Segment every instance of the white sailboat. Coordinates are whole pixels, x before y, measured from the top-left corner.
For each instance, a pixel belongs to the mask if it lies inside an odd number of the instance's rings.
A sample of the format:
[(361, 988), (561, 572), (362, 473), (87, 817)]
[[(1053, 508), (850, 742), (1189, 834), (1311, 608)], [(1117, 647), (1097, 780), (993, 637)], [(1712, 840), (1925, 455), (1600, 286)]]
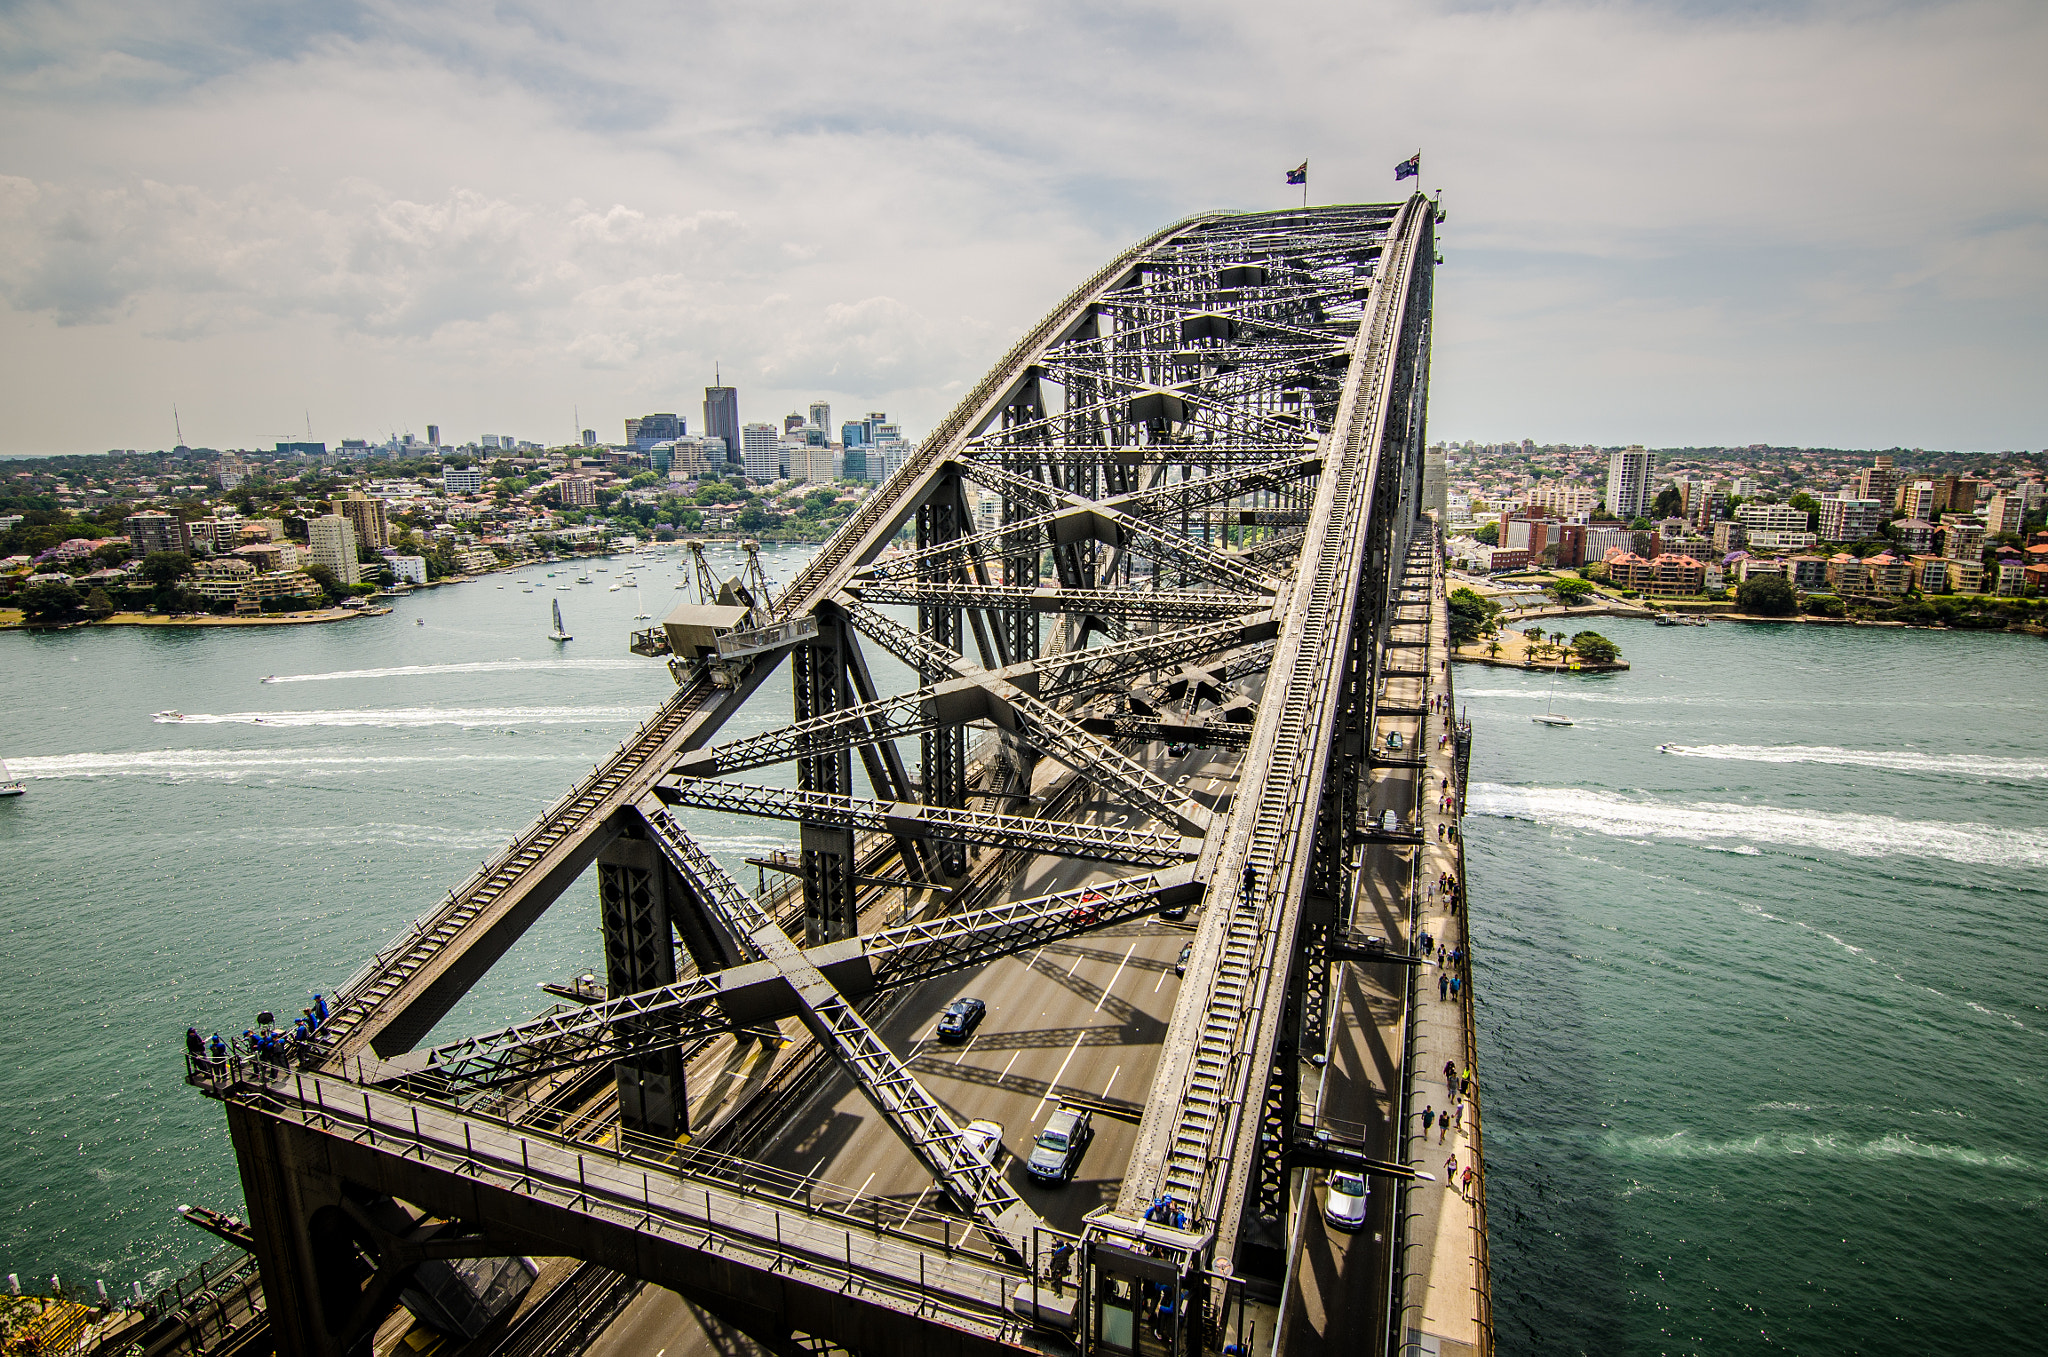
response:
[(0, 760), (0, 798), (20, 796), (25, 793), (25, 785), (12, 777), (3, 760)]
[(1568, 727), (1574, 725), (1570, 718), (1554, 711), (1554, 696), (1557, 679), (1554, 673), (1545, 713), (1531, 715), (1532, 722), (1555, 727)]
[(549, 636), (550, 640), (559, 643), (570, 641), (574, 638), (566, 632), (559, 606), (559, 600), (552, 601), (553, 629)]
[(636, 611), (635, 620), (650, 620), (650, 615), (645, 612), (639, 585), (635, 580), (634, 585)]

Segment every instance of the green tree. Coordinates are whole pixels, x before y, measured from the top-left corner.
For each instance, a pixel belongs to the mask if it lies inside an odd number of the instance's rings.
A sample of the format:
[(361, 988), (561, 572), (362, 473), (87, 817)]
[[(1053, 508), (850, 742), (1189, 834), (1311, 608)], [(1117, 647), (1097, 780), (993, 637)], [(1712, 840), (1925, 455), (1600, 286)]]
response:
[(769, 526), (772, 521), (769, 515), (758, 502), (750, 502), (741, 509), (736, 518), (737, 525), (743, 530), (751, 532), (759, 531)]
[(95, 585), (90, 591), (83, 604), (83, 609), (87, 615), (97, 620), (110, 616), (116, 609), (112, 600), (103, 587)]
[(1839, 597), (1824, 595), (1807, 597), (1803, 610), (1810, 615), (1831, 618), (1842, 618), (1845, 614), (1845, 605)]
[(1806, 511), (1808, 518), (1806, 530), (1810, 532), (1817, 531), (1819, 503), (1811, 496), (1803, 492), (1795, 492), (1786, 501), (1789, 507)]
[(660, 474), (651, 470), (638, 473), (628, 483), (628, 488), (635, 490), (647, 489), (662, 483), (663, 478)]
[(1475, 540), (1486, 546), (1498, 546), (1500, 530), (1497, 522), (1488, 522), (1479, 527), (1474, 534)]
[(24, 614), (31, 620), (50, 621), (68, 620), (77, 614), (83, 600), (77, 588), (68, 582), (47, 581), (29, 587), (20, 595)]
[(120, 564), (133, 554), (133, 546), (127, 540), (114, 540), (98, 547), (91, 553), (91, 559), (105, 566), (115, 566)]
[(1788, 616), (1797, 611), (1797, 600), (1793, 589), (1783, 576), (1774, 574), (1759, 574), (1742, 581), (1737, 587), (1736, 598), (1740, 607), (1747, 613), (1763, 616)]
[(1658, 493), (1653, 502), (1652, 511), (1655, 517), (1660, 519), (1674, 516), (1680, 512), (1683, 497), (1681, 492), (1676, 485), (1668, 485)]
[(161, 589), (174, 585), (177, 580), (191, 573), (191, 560), (184, 552), (153, 552), (144, 559), (141, 569), (142, 575)]
[(318, 584), (325, 596), (325, 600), (330, 607), (349, 592), (348, 587), (325, 565), (315, 564), (304, 568), (304, 572)]
[(1450, 594), (1449, 603), (1451, 637), (1454, 646), (1463, 646), (1471, 643), (1492, 630), (1495, 621), (1501, 610), (1499, 606), (1468, 588), (1461, 587)]
[(1582, 578), (1563, 578), (1555, 581), (1548, 587), (1548, 592), (1561, 603), (1569, 606), (1582, 602), (1594, 593), (1594, 587)]
[(1620, 649), (1614, 642), (1599, 633), (1590, 630), (1573, 634), (1569, 648), (1583, 660), (1592, 663), (1612, 663), (1620, 659)]

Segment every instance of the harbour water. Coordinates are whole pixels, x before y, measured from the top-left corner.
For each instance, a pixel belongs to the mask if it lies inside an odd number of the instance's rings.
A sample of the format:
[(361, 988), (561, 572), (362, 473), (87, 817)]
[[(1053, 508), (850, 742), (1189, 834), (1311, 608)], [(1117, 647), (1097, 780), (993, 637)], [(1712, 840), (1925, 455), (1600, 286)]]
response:
[(1602, 619), (1634, 667), (1629, 673), (1572, 677), (1557, 689), (1571, 729), (1538, 727), (1550, 681), (1489, 668), (1460, 667), (1457, 687), (1474, 720), (1476, 747), (1467, 831), (1481, 1023), (1496, 1308), (1503, 1352), (1578, 1354), (1924, 1354), (2041, 1351), (2048, 1300), (2048, 996), (2041, 975), (2048, 944), (2048, 650), (2032, 637), (1718, 624), (1702, 631)]
[[(2048, 866), (2048, 692), (2040, 643), (2029, 638), (1802, 628), (1665, 629), (1602, 621), (1636, 667), (1559, 685), (1572, 729), (1534, 727), (1549, 684), (1502, 670), (1462, 668), (1456, 678), (1478, 732), (1469, 848), (1482, 1014), (1496, 1302), (1505, 1353), (2016, 1352), (2040, 1332), (2044, 1191), (2048, 1178), (2042, 867)], [(172, 1214), (180, 1201), (238, 1210), (241, 1199), (218, 1108), (177, 1081), (184, 1028), (241, 1031), (262, 1007), (290, 1014), (342, 978), (604, 755), (672, 689), (664, 667), (624, 652), (635, 610), (661, 615), (680, 598), (674, 552), (639, 570), (642, 593), (608, 591), (627, 561), (563, 591), (582, 567), (537, 568), (411, 596), (389, 617), (316, 628), (181, 631), (133, 629), (0, 636), (0, 752), (30, 788), (0, 811), (0, 1272), (153, 1285), (214, 1247)], [(544, 1001), (533, 986), (602, 965), (588, 879), (540, 922), (443, 1029), (465, 1032), (527, 1016)], [(779, 825), (698, 824), (728, 867), (790, 840)], [(555, 598), (577, 639), (559, 650), (544, 639)], [(784, 718), (771, 690), (747, 715), (756, 728)], [(802, 552), (769, 550), (769, 573), (787, 580)]]
[[(239, 1211), (242, 1199), (219, 1108), (180, 1084), (185, 1027), (238, 1034), (268, 1008), (288, 1023), (317, 991), (330, 991), (607, 754), (674, 689), (664, 663), (627, 653), (627, 636), (689, 597), (673, 546), (637, 567), (638, 589), (610, 589), (636, 562), (626, 557), (531, 568), (409, 595), (387, 616), (296, 628), (125, 629), (0, 634), (0, 755), (29, 790), (0, 807), (0, 1197), (0, 1273), (152, 1288), (216, 1249), (217, 1243), (174, 1217), (180, 1202)], [(587, 874), (444, 1023), (444, 1032), (473, 1032), (532, 1016), (549, 1002), (535, 986), (603, 967), (592, 874)], [(698, 817), (698, 833), (733, 872), (756, 882), (744, 859), (794, 842), (777, 824)], [(761, 730), (788, 718), (786, 670), (770, 683), (728, 731)], [(764, 547), (770, 581), (785, 584), (813, 549)], [(546, 639), (557, 599), (574, 640), (559, 647)], [(737, 552), (713, 549), (721, 575), (739, 572)], [(895, 669), (878, 655), (878, 682)]]

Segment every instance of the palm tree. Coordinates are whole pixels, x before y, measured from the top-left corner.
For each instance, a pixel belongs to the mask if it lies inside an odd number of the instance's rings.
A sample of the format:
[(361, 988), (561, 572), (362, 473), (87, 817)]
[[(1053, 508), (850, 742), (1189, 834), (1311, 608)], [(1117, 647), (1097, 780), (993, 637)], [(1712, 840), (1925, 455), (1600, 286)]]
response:
[(1490, 638), (1486, 650), (1489, 657), (1497, 657), (1501, 650), (1501, 642), (1496, 638)]

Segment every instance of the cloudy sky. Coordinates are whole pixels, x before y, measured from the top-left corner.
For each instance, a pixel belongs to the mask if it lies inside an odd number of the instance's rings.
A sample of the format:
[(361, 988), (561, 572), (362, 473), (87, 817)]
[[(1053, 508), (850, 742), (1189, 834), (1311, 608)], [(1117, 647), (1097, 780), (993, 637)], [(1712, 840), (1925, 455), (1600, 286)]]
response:
[(1132, 239), (1194, 210), (1285, 206), (1283, 171), (1307, 157), (1316, 201), (1391, 200), (1393, 163), (1421, 147), (1427, 188), (1445, 193), (1431, 433), (1450, 438), (2015, 449), (2048, 445), (2048, 6), (2034, 0), (1912, 4), (1396, 0), (1127, 3), (647, 3), (70, 0), (0, 4), (0, 453), (169, 446), (175, 402), (189, 443), (227, 447), (314, 436), (499, 432), (560, 443), (581, 423), (617, 440), (624, 416), (673, 409), (700, 423), (701, 390), (719, 362), (748, 419), (771, 419), (818, 395), (843, 414), (879, 408), (921, 433), (1050, 305)]

